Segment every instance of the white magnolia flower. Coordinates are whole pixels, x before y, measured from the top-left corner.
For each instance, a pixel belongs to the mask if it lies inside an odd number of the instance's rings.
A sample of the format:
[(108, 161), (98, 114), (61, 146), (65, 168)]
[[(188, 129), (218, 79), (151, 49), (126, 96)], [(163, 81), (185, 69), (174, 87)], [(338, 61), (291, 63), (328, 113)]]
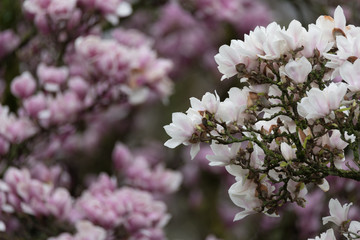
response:
[(192, 112), (190, 108), (187, 115), (179, 112), (173, 113), (172, 118), (172, 123), (168, 125), (164, 126), (165, 132), (172, 138), (165, 142), (165, 146), (170, 148), (174, 148), (181, 144), (187, 145), (192, 144), (191, 151), (191, 157), (194, 158), (200, 149), (200, 143), (190, 143), (193, 134), (196, 130), (196, 126), (201, 122), (201, 118), (197, 118), (196, 114), (193, 114), (193, 110)]
[(212, 166), (225, 166), (230, 164), (232, 159), (236, 159), (235, 158), (241, 145), (241, 143), (233, 143), (230, 147), (226, 145), (218, 144), (214, 143), (210, 145), (210, 146), (213, 152), (213, 155), (207, 155), (206, 158), (210, 161), (209, 165)]
[(202, 97), (201, 102), (199, 99), (192, 97), (190, 99), (191, 106), (194, 110), (199, 111), (207, 111), (213, 114), (215, 114), (217, 111), (220, 103), (220, 99), (217, 93), (213, 94), (208, 92)]
[[(330, 132), (332, 133), (328, 133), (321, 137), (322, 146), (326, 146), (332, 149), (337, 149), (341, 150), (345, 149), (348, 144), (348, 143), (342, 140), (341, 138), (341, 134), (339, 130), (333, 130)], [(331, 137), (330, 135), (331, 134)]]
[(348, 220), (348, 214), (350, 207), (352, 204), (353, 203), (344, 204), (342, 207), (340, 203), (337, 199), (331, 199), (329, 203), (330, 216), (324, 217), (322, 218), (323, 222), (324, 225), (328, 223), (328, 222), (332, 222), (339, 226), (341, 226), (342, 223)]
[(305, 38), (306, 40), (303, 44), (304, 48), (301, 52), (303, 56), (307, 58), (315, 56), (314, 55), (314, 50), (316, 50), (319, 52), (320, 56), (323, 56), (323, 54), (328, 52), (332, 47), (334, 44), (334, 42), (329, 42), (327, 38), (325, 36), (323, 32), (319, 27), (314, 24), (309, 24), (308, 29), (308, 30), (305, 34)]
[(305, 184), (304, 183), (296, 182), (290, 179), (287, 185), (287, 189), (290, 193), (292, 198), (294, 199), (301, 198), (305, 198), (306, 194), (307, 196), (308, 191)]
[(353, 134), (349, 135), (347, 131), (345, 131), (345, 135), (344, 136), (346, 140), (352, 142), (350, 143), (354, 143), (356, 140), (356, 136)]
[(334, 39), (333, 32), (334, 28), (341, 30), (345, 34), (347, 30), (346, 27), (346, 19), (343, 10), (339, 5), (335, 10), (334, 13), (334, 18), (333, 18), (329, 16), (320, 16), (316, 21), (316, 26), (317, 26), (322, 30), (324, 35), (328, 40), (329, 41), (334, 41)]
[(285, 75), (287, 76), (297, 84), (302, 83), (306, 81), (309, 73), (312, 71), (312, 67), (311, 63), (307, 60), (307, 58), (303, 56), (303, 57), (295, 59), (295, 60), (290, 59), (290, 60), (285, 66)]
[(339, 69), (340, 75), (344, 81), (346, 81), (349, 85), (349, 90), (355, 92), (356, 92), (360, 91), (360, 59), (357, 59), (353, 64), (347, 61), (343, 63), (343, 64)]
[(324, 181), (320, 184), (318, 184), (318, 186), (321, 190), (325, 192), (329, 191), (330, 187), (330, 186), (327, 180), (324, 178), (325, 179), (321, 179)]
[(285, 159), (285, 160), (289, 161), (296, 158), (296, 149), (291, 147), (290, 145), (284, 142), (282, 142), (280, 146), (281, 152), (283, 156)]
[(241, 89), (234, 87), (228, 91), (229, 97), (222, 102), (220, 103), (216, 116), (216, 118), (222, 121), (229, 123), (231, 122), (235, 122), (239, 124), (242, 124), (247, 115), (244, 112), (248, 106), (248, 102), (249, 94), (250, 90), (247, 88)]
[(342, 101), (346, 93), (347, 89), (347, 84), (343, 83), (331, 83), (329, 86), (322, 90), (317, 88), (313, 88), (307, 92), (307, 97), (302, 98), (300, 104), (299, 102), (297, 108), (299, 115), (309, 120), (315, 120), (319, 118), (327, 116), (331, 111), (339, 108)]
[(240, 220), (249, 215), (257, 213), (254, 209), (260, 207), (262, 203), (260, 199), (259, 199), (255, 196), (256, 192), (257, 184), (250, 180), (246, 179), (245, 181), (239, 181), (233, 184), (228, 191), (231, 199), (236, 205), (244, 209), (244, 210), (240, 212), (235, 215), (234, 221)]
[(236, 65), (240, 63), (242, 63), (242, 59), (240, 55), (235, 50), (233, 47), (226, 45), (222, 45), (219, 49), (219, 53), (214, 56), (215, 60), (218, 65), (218, 68), (219, 72), (223, 74), (221, 80), (223, 80), (227, 78), (229, 78), (237, 74)]
[[(351, 221), (349, 226), (348, 231), (350, 234), (350, 236), (354, 236), (351, 233), (358, 235), (359, 235), (360, 231), (360, 222), (358, 221)], [(347, 237), (347, 234), (344, 234), (345, 237)], [(355, 237), (354, 239), (356, 239)]]
[(336, 240), (336, 237), (335, 237), (333, 229), (328, 229), (326, 232), (321, 234), (319, 238), (319, 236), (317, 236), (314, 238), (310, 238), (307, 240)]

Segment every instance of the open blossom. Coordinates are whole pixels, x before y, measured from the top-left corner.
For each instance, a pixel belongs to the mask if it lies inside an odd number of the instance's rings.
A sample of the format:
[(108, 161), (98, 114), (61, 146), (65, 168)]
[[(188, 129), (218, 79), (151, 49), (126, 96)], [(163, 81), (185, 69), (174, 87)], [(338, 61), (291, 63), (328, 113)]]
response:
[(333, 229), (328, 229), (326, 232), (321, 234), (321, 235), (314, 238), (310, 238), (307, 240), (336, 240), (336, 239)]
[(331, 111), (339, 108), (342, 101), (346, 93), (347, 89), (347, 84), (341, 83), (332, 83), (323, 90), (317, 88), (313, 88), (307, 92), (307, 97), (304, 97), (298, 105), (298, 111), (301, 116), (309, 120), (313, 119), (314, 120), (323, 117), (327, 116)]
[(326, 134), (321, 138), (323, 147), (324, 146), (326, 146), (332, 149), (336, 149), (334, 148), (341, 150), (345, 149), (348, 144), (348, 143), (342, 140), (341, 138), (341, 134), (339, 130), (334, 130), (330, 132), (332, 133)]
[(245, 179), (247, 180), (243, 181), (239, 181), (232, 185), (229, 190), (229, 194), (232, 201), (238, 206), (244, 209), (244, 210), (236, 214), (234, 221), (240, 220), (249, 215), (257, 213), (256, 208), (261, 206), (261, 201), (255, 196), (256, 192), (256, 189), (257, 185), (253, 182), (250, 180)]
[(346, 204), (345, 203), (342, 207), (340, 203), (337, 199), (330, 199), (329, 204), (330, 216), (324, 217), (322, 219), (324, 225), (328, 223), (328, 222), (332, 222), (339, 226), (341, 226), (344, 221), (345, 223), (348, 219), (348, 213), (352, 203)]
[(296, 158), (296, 149), (293, 148), (288, 144), (284, 142), (282, 142), (280, 146), (281, 152), (283, 156), (285, 159), (285, 160), (289, 161)]
[(345, 82), (349, 84), (349, 90), (355, 92), (359, 92), (360, 90), (360, 59), (358, 59), (353, 63), (351, 63), (347, 61), (339, 68), (340, 75)]
[(181, 144), (189, 145), (190, 141), (192, 136), (196, 129), (193, 120), (185, 114), (183, 113), (177, 112), (179, 113), (173, 113), (172, 116), (172, 123), (169, 125), (164, 126), (164, 128), (167, 134), (172, 138), (166, 142), (165, 143), (164, 145), (170, 148), (174, 148)]
[[(350, 234), (351, 237), (353, 232), (354, 235), (355, 234), (357, 234), (358, 235), (360, 231), (360, 222), (358, 221), (351, 221), (349, 226), (348, 231)], [(347, 237), (347, 234), (344, 234), (345, 237)]]
[(210, 113), (215, 114), (217, 111), (220, 103), (220, 99), (216, 92), (214, 93), (216, 94), (212, 94), (208, 92), (202, 97), (201, 101), (198, 99), (193, 97), (191, 98), (190, 99), (191, 106), (194, 110), (199, 111), (207, 111)]
[(312, 66), (310, 62), (304, 56), (300, 58), (293, 60), (291, 59), (285, 66), (285, 72), (286, 76), (287, 76), (297, 84), (305, 82), (307, 79), (308, 74), (312, 71)]
[(194, 158), (200, 150), (200, 144), (195, 142), (197, 141), (192, 139), (194, 132), (195, 134), (197, 124), (201, 124), (201, 119), (197, 112), (190, 108), (187, 115), (183, 113), (177, 112), (179, 113), (173, 113), (172, 118), (172, 123), (168, 125), (164, 126), (166, 133), (172, 138), (165, 142), (165, 146), (170, 148), (174, 148), (181, 144), (188, 145), (192, 142), (191, 151), (191, 157)]
[(209, 165), (212, 166), (225, 166), (230, 164), (232, 159), (233, 160), (234, 160), (237, 154), (241, 144), (239, 143), (233, 143), (231, 147), (224, 145), (214, 143), (210, 145), (211, 148), (213, 152), (213, 155), (207, 155), (206, 158), (210, 161)]

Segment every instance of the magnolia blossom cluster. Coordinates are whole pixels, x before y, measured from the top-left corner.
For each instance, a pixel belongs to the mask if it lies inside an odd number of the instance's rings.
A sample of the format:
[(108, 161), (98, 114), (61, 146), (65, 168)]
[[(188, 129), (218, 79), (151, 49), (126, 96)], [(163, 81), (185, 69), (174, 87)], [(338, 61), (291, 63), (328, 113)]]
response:
[[(109, 106), (124, 106), (122, 119), (130, 107), (149, 101), (157, 99), (165, 99), (172, 93), (172, 83), (168, 76), (172, 65), (170, 61), (157, 57), (155, 52), (151, 49), (151, 45), (147, 44), (146, 38), (138, 43), (141, 47), (136, 46), (118, 41), (110, 39), (102, 39), (97, 36), (89, 36), (76, 39), (73, 51), (67, 52), (66, 59), (67, 65), (59, 67), (40, 63), (36, 70), (36, 75), (26, 71), (11, 81), (11, 93), (20, 99), (21, 105), (17, 115), (9, 111), (7, 106), (1, 106), (1, 155), (7, 154), (10, 144), (20, 143), (36, 134), (55, 127), (67, 125), (72, 122), (73, 127), (68, 126), (59, 133), (63, 143), (73, 135), (76, 125), (80, 121), (88, 121), (90, 125), (94, 125), (94, 118), (88, 120), (88, 116), (92, 114), (99, 114), (107, 111)], [(121, 35), (128, 40), (127, 31), (122, 30)], [(129, 31), (129, 37), (134, 36), (133, 31)], [(50, 138), (56, 138), (56, 134)], [(56, 139), (51, 142), (55, 143)]]
[[(79, 232), (81, 232), (79, 227), (85, 224), (100, 233), (103, 240), (112, 235), (120, 234), (130, 236), (134, 239), (142, 239), (147, 236), (151, 239), (165, 239), (162, 227), (168, 222), (169, 216), (166, 211), (166, 205), (161, 201), (154, 199), (151, 193), (128, 187), (124, 187), (118, 188), (115, 178), (112, 178), (105, 174), (102, 174), (77, 199), (71, 196), (68, 189), (57, 185), (56, 181), (49, 179), (46, 180), (37, 178), (36, 171), (30, 172), (27, 168), (19, 169), (12, 167), (6, 171), (3, 181), (1, 181), (1, 189), (0, 193), (1, 199), (1, 231), (16, 231), (17, 229), (12, 226), (9, 221), (12, 217), (22, 215), (29, 215), (37, 218), (54, 216), (57, 221), (62, 221), (67, 224), (75, 223)], [(86, 232), (75, 235), (73, 239), (78, 239), (79, 235), (91, 234)], [(68, 236), (70, 234), (63, 233), (60, 237)]]
[(24, 0), (23, 7), (25, 13), (36, 25), (40, 31), (46, 34), (54, 34), (59, 37), (59, 41), (66, 41), (69, 37), (69, 31), (79, 32), (84, 31), (83, 27), (84, 27), (83, 23), (84, 17), (89, 18), (85, 20), (91, 20), (92, 25), (100, 20), (98, 16), (92, 16), (92, 13), (100, 13), (100, 17), (104, 18), (111, 23), (117, 24), (120, 17), (125, 17), (131, 14), (132, 8), (130, 4), (123, 0), (108, 1), (90, 0), (70, 0), (66, 1), (56, 0)]
[[(286, 29), (274, 22), (265, 27), (257, 27), (241, 40), (232, 40), (230, 45), (221, 46), (215, 58), (219, 70), (223, 75), (222, 80), (236, 77), (241, 81), (228, 91), (228, 97), (223, 100), (215, 93), (206, 93), (201, 99), (190, 98), (191, 107), (184, 113), (173, 113), (171, 124), (164, 127), (171, 139), (166, 142), (165, 146), (172, 148), (182, 144), (191, 146), (192, 159), (199, 152), (201, 142), (209, 143), (213, 153), (207, 156), (211, 166), (225, 166), (227, 171), (235, 177), (236, 183), (229, 188), (229, 195), (233, 202), (243, 210), (234, 217), (236, 221), (250, 214), (262, 212), (272, 216), (277, 216), (278, 208), (288, 202), (294, 202), (301, 206), (305, 205), (308, 185), (314, 184), (328, 192), (330, 185), (324, 178), (330, 175), (360, 180), (358, 173), (360, 163), (358, 147), (359, 125), (359, 90), (358, 86), (359, 42), (360, 28), (352, 25), (347, 25), (342, 9), (338, 6), (333, 17), (327, 16), (320, 16), (315, 23), (305, 28), (297, 21), (293, 20)], [(354, 159), (345, 161), (345, 150), (353, 153)]]
[[(150, 12), (146, 14), (140, 11), (130, 20), (130, 24), (142, 29), (155, 39), (155, 47), (161, 55), (172, 59), (177, 67), (173, 69), (174, 74), (182, 76), (195, 62), (200, 68), (215, 69), (215, 65), (213, 57), (220, 42), (226, 41), (223, 37), (227, 35), (224, 30), (227, 25), (231, 25), (236, 32), (244, 33), (252, 29), (257, 25), (265, 25), (269, 23), (272, 18), (270, 9), (260, 0), (255, 1), (241, 0), (191, 0), (187, 1), (169, 1), (159, 9), (159, 14), (157, 19), (152, 18), (155, 15)], [(217, 32), (217, 34), (212, 33)]]
[(165, 167), (163, 163), (159, 162), (152, 163), (149, 158), (148, 151), (146, 155), (141, 155), (132, 153), (127, 146), (121, 143), (117, 143), (114, 149), (113, 154), (113, 160), (115, 167), (120, 174), (126, 184), (130, 185), (134, 187), (158, 194), (169, 194), (175, 192), (179, 187), (182, 180), (182, 176), (179, 172), (167, 169)]

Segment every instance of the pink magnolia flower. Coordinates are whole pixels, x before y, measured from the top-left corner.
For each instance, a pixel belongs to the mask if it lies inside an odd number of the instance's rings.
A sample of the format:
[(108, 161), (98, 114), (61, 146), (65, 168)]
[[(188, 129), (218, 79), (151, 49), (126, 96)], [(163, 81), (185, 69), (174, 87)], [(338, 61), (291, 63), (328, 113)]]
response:
[(66, 81), (69, 75), (69, 69), (66, 67), (57, 67), (47, 66), (44, 64), (40, 64), (37, 70), (37, 74), (39, 78), (40, 84), (42, 84), (47, 91), (55, 91), (55, 92), (59, 90), (61, 85)]
[(352, 203), (344, 204), (342, 207), (340, 203), (337, 199), (330, 199), (329, 204), (330, 216), (324, 217), (322, 219), (324, 225), (328, 223), (328, 222), (332, 222), (339, 226), (341, 226), (342, 223), (347, 221), (348, 219), (348, 213)]
[(16, 96), (20, 98), (26, 98), (30, 96), (35, 92), (36, 88), (36, 82), (32, 75), (28, 71), (24, 72), (19, 76), (15, 78), (14, 79), (11, 83), (11, 92)]

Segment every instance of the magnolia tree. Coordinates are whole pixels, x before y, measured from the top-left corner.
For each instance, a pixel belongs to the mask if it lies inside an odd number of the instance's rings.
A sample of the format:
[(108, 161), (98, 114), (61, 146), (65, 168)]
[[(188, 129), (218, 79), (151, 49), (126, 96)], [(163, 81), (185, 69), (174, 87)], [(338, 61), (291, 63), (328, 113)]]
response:
[[(257, 27), (241, 40), (232, 40), (230, 45), (221, 46), (215, 58), (219, 70), (223, 75), (222, 80), (227, 79), (235, 82), (236, 87), (232, 87), (228, 92), (228, 98), (221, 100), (217, 93), (207, 93), (200, 99), (190, 98), (191, 107), (184, 113), (177, 112), (172, 115), (172, 123), (164, 127), (171, 139), (164, 144), (172, 149), (182, 144), (191, 146), (191, 155), (193, 159), (200, 150), (200, 143), (209, 144), (213, 153), (207, 156), (211, 166), (224, 166), (229, 173), (234, 176), (236, 182), (228, 190), (231, 200), (243, 210), (236, 215), (234, 220), (239, 220), (251, 214), (260, 213), (276, 217), (281, 206), (290, 203), (305, 207), (309, 186), (314, 185), (326, 192), (331, 187), (325, 178), (329, 176), (360, 180), (360, 160), (359, 149), (360, 130), (359, 125), (360, 59), (360, 28), (352, 25), (346, 25), (346, 21), (342, 8), (337, 6), (333, 18), (329, 16), (321, 16), (306, 29), (296, 20), (292, 21), (286, 29), (274, 22), (265, 27)], [(350, 204), (341, 205), (338, 200), (331, 199), (329, 204), (331, 216), (322, 218), (324, 224), (332, 222), (339, 226), (338, 231), (347, 239), (359, 239), (360, 223), (349, 219), (348, 214)], [(314, 239), (335, 239), (335, 232), (331, 229)]]

